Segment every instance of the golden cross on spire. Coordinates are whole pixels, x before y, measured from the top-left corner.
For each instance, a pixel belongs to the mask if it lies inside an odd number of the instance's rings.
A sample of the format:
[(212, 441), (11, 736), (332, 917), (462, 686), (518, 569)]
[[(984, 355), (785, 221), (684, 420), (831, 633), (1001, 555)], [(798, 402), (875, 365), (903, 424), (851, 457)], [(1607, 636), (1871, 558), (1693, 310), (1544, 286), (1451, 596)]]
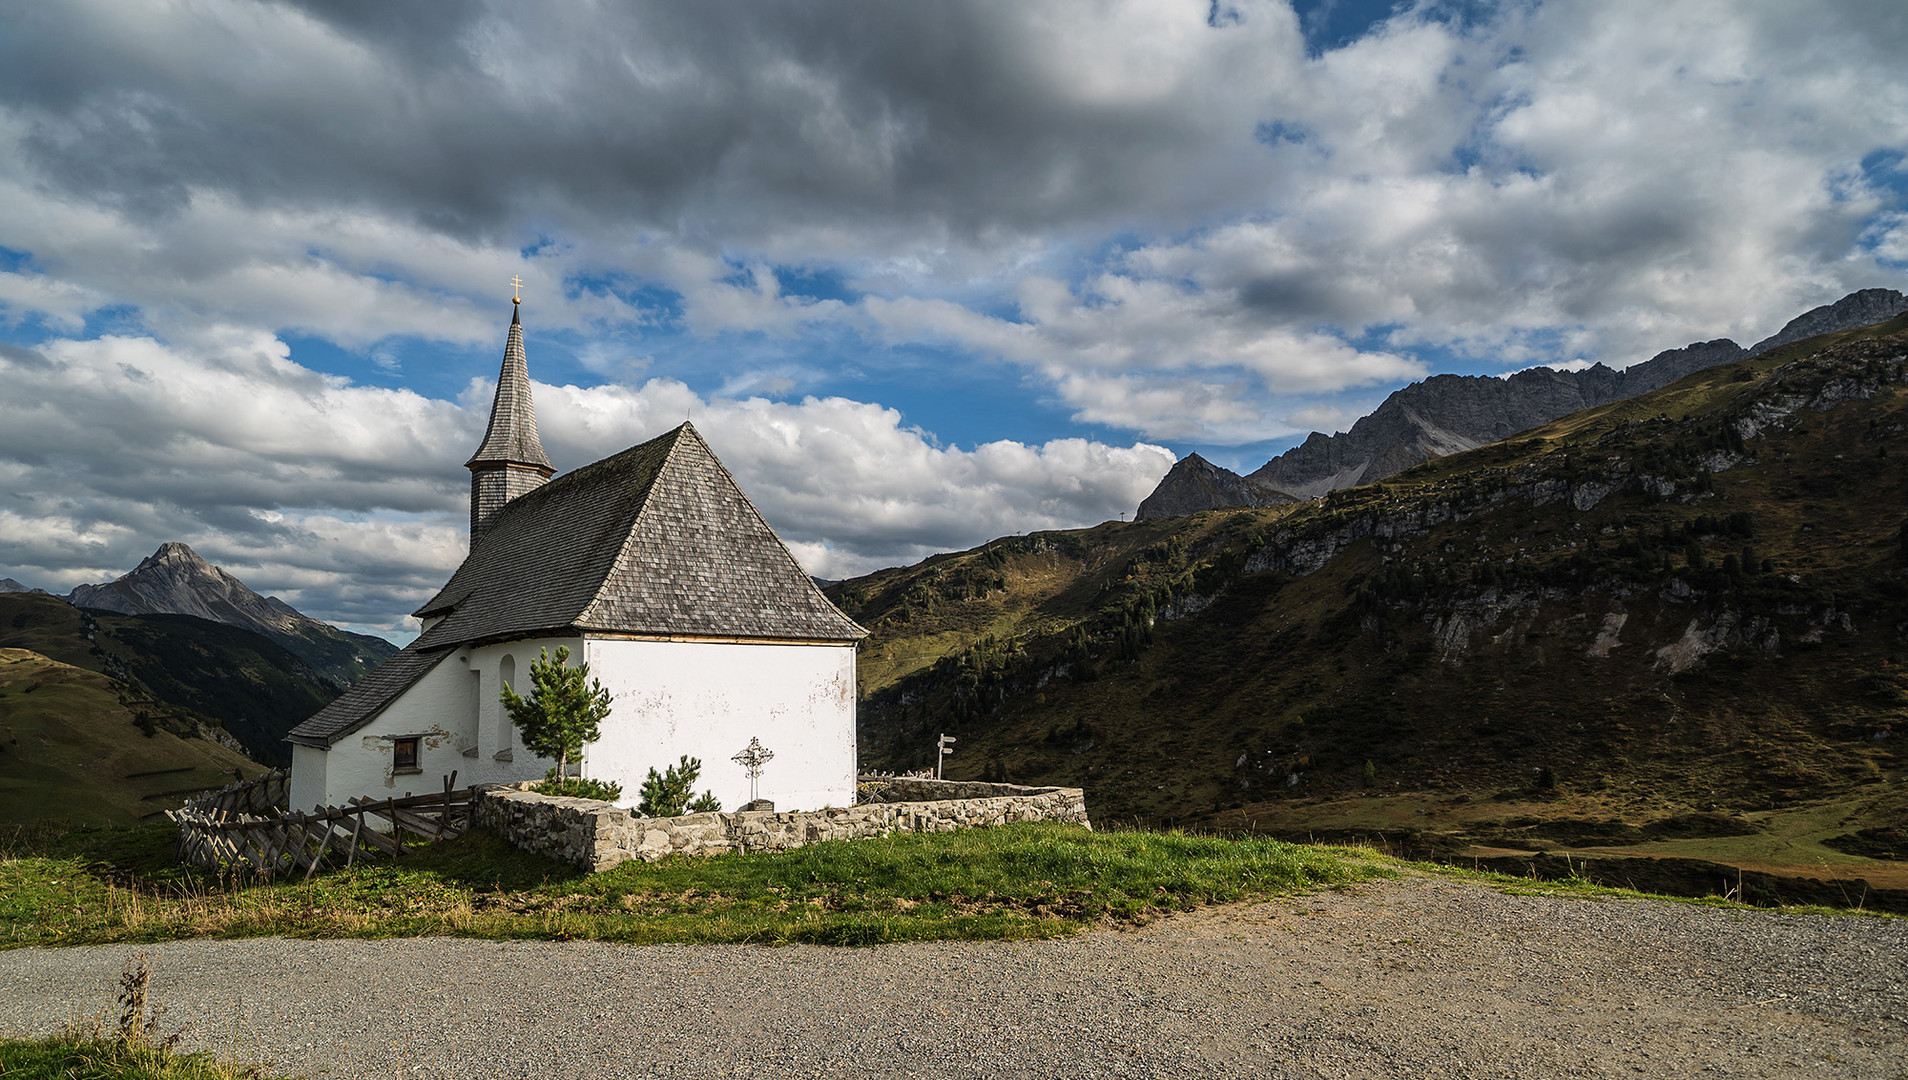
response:
[(523, 282), (520, 276), (513, 276), (511, 283), (513, 287), (513, 303), (521, 303), (520, 293)]

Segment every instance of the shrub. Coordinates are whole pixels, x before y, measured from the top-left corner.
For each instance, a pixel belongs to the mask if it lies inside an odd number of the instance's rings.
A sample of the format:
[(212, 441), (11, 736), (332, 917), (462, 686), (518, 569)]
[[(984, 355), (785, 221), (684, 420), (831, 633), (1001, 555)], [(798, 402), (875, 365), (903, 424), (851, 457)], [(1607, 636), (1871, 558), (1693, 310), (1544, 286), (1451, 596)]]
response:
[(683, 754), (678, 764), (667, 768), (660, 776), (653, 767), (648, 770), (638, 807), (639, 813), (652, 817), (674, 817), (689, 812), (720, 811), (721, 805), (712, 792), (707, 791), (692, 800), (692, 790), (700, 772), (700, 760)]
[(619, 801), (623, 793), (619, 783), (579, 777), (559, 778), (557, 769), (553, 767), (533, 790), (544, 795), (592, 799), (608, 802)]

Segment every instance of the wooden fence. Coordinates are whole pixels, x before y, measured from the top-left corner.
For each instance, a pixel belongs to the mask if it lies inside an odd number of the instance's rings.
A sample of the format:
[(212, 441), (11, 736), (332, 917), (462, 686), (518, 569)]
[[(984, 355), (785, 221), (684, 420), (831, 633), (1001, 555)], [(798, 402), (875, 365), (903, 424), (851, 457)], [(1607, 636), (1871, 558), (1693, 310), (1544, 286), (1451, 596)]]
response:
[(239, 781), (217, 790), (200, 795), (187, 801), (187, 808), (205, 813), (216, 812), (227, 814), (271, 815), (281, 813), (288, 804), (290, 775), (288, 770), (281, 769), (268, 772), (248, 781)]
[(182, 862), (220, 870), (237, 870), (242, 864), (265, 876), (301, 871), (307, 879), (321, 867), (352, 866), (359, 858), (402, 857), (406, 834), (430, 840), (454, 839), (469, 827), (475, 788), (455, 789), (456, 772), (444, 777), (443, 792), (377, 801), (363, 797), (353, 798), (347, 806), (322, 808), (313, 812), (287, 812), (281, 802), (257, 813), (222, 808), (218, 804), (237, 784), (167, 814), (180, 828), (179, 857)]

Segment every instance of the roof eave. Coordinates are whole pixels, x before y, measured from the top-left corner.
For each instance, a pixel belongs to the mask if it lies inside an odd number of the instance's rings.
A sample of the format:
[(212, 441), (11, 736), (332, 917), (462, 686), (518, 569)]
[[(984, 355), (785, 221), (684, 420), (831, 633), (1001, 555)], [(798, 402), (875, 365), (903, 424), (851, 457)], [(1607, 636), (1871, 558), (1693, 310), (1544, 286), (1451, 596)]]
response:
[(754, 634), (667, 630), (638, 630), (597, 627), (574, 627), (571, 631), (579, 636), (613, 639), (697, 642), (731, 642), (740, 643), (854, 645), (869, 636), (868, 632), (857, 627), (858, 633), (853, 636), (836, 632), (809, 634), (787, 633)]
[(558, 470), (547, 460), (529, 460), (508, 456), (484, 456), (480, 447), (480, 451), (464, 464), (467, 469), (474, 469), (480, 466), (502, 465), (533, 469), (541, 473), (546, 480), (555, 475)]
[[(443, 640), (432, 640), (422, 647), (429, 651), (436, 651), (480, 647), (539, 637), (579, 636), (586, 632), (573, 624), (518, 629), (468, 638), (447, 638)], [(428, 633), (419, 637), (419, 643), (429, 636)]]

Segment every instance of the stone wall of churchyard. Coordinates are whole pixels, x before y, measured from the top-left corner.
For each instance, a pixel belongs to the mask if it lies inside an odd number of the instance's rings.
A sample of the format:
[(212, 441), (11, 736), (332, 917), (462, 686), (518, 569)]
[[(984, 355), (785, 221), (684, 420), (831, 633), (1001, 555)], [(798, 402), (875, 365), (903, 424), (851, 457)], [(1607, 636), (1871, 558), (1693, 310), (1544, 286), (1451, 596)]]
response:
[(475, 808), (476, 825), (495, 831), (518, 847), (598, 872), (634, 858), (651, 861), (673, 854), (694, 855), (785, 850), (827, 840), (890, 835), (897, 832), (935, 832), (1024, 821), (1064, 821), (1090, 826), (1082, 789), (873, 777), (861, 784), (867, 801), (855, 806), (791, 812), (759, 811), (697, 813), (669, 818), (645, 818), (634, 811), (595, 800), (548, 796), (524, 790), (528, 785), (496, 785), (478, 790)]

